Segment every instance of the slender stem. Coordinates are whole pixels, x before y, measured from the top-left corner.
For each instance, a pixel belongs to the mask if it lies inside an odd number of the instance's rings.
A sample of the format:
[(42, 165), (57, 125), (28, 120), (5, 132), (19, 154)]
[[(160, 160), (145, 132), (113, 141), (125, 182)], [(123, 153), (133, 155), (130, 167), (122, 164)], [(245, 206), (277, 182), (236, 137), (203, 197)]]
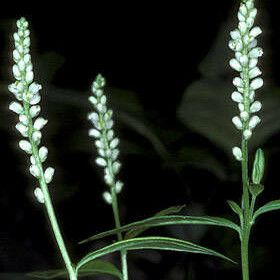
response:
[(244, 138), (242, 141), (242, 174), (243, 196), (242, 204), (243, 208), (243, 212), (244, 216), (243, 223), (241, 226), (241, 252), (242, 266), (242, 270), (243, 280), (249, 280), (249, 255), (248, 251), (250, 231), (251, 227), (250, 220), (251, 222), (250, 200), (248, 184), (249, 184), (248, 173), (248, 149), (247, 142)]
[(37, 145), (32, 138), (33, 128), (33, 124), (32, 119), (29, 113), (29, 104), (26, 102), (24, 102), (24, 107), (25, 113), (29, 120), (29, 140), (31, 144), (32, 148), (32, 153), (35, 159), (36, 164), (40, 171), (40, 176), (39, 183), (44, 196), (44, 204), (46, 208), (49, 219), (58, 247), (60, 251), (66, 267), (70, 280), (77, 280), (77, 276), (69, 255), (65, 245), (65, 243), (61, 233), (55, 213), (52, 203), (47, 184), (45, 180), (43, 167), (41, 162), (39, 158), (38, 146)]
[(241, 245), (241, 249), (242, 267), (242, 272), (243, 280), (249, 280), (249, 260), (248, 251), (249, 241), (250, 229), (248, 229), (246, 228), (243, 232), (242, 236)]
[[(121, 226), (119, 212), (118, 201), (116, 193), (115, 187), (112, 187), (111, 190), (112, 200), (112, 204), (113, 212), (115, 223), (116, 228), (119, 229)], [(124, 250), (122, 250), (121, 253), (121, 262), (122, 268), (123, 280), (128, 280), (128, 276), (127, 259), (127, 252)], [(118, 231), (117, 236), (119, 241), (123, 240), (123, 237), (120, 231), (119, 233)]]

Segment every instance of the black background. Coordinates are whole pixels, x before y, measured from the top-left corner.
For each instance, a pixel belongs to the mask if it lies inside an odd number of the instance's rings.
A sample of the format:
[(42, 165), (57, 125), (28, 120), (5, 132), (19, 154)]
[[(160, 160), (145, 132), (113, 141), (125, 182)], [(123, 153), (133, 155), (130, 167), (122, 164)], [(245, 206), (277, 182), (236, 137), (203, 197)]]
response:
[[(168, 152), (168, 156), (159, 154), (149, 140), (127, 125), (118, 112), (124, 101), (112, 96), (112, 106), (116, 115), (116, 129), (121, 141), (122, 179), (126, 185), (120, 196), (120, 205), (123, 223), (129, 222), (148, 217), (162, 209), (174, 205), (187, 204), (183, 214), (206, 215), (217, 215), (235, 219), (226, 204), (227, 199), (240, 200), (240, 175), (238, 165), (214, 142), (195, 132), (178, 120), (177, 110), (185, 90), (193, 81), (202, 78), (199, 66), (213, 45), (221, 27), (230, 17), (235, 17), (239, 1), (194, 1), (159, 3), (130, 2), (126, 3), (94, 2), (90, 5), (85, 2), (62, 3), (43, 2), (28, 6), (15, 3), (1, 11), (0, 26), (1, 91), (0, 100), (1, 166), (0, 207), (1, 218), (0, 229), (0, 273), (0, 279), (25, 279), (24, 272), (56, 268), (63, 265), (53, 241), (41, 205), (37, 204), (32, 195), (36, 183), (27, 172), (28, 162), (17, 147), (18, 136), (14, 128), (17, 119), (7, 110), (8, 104), (13, 98), (6, 90), (7, 85), (12, 82), (11, 69), (12, 34), (15, 30), (15, 19), (24, 15), (31, 23), (33, 60), (36, 80), (43, 84), (42, 99), (43, 114), (50, 121), (44, 132), (44, 142), (51, 152), (47, 163), (56, 168), (56, 175), (50, 189), (67, 244), (75, 262), (92, 248), (103, 244), (78, 246), (77, 242), (90, 235), (113, 227), (111, 208), (102, 201), (101, 195), (105, 187), (102, 181), (102, 172), (94, 164), (95, 149), (87, 134), (89, 126), (85, 117), (89, 109), (87, 99), (91, 82), (96, 74), (100, 72), (105, 76), (113, 93), (118, 90), (131, 91), (144, 110), (135, 114), (142, 124), (149, 126), (162, 142)], [(237, 279), (241, 278), (239, 268), (211, 257), (164, 252), (130, 253), (129, 259), (131, 279)], [(271, 213), (260, 220), (254, 230), (251, 245), (252, 279), (259, 279), (277, 272), (279, 244), (279, 213)], [(180, 226), (153, 230), (147, 233), (184, 238), (212, 248), (239, 261), (238, 237), (228, 230), (213, 228)], [(279, 87), (279, 20), (277, 12), (277, 1), (261, 1), (258, 22), (264, 26), (263, 40), (267, 47), (263, 61), (267, 86)], [(280, 194), (278, 183), (279, 132), (275, 131), (262, 145), (268, 155), (265, 183), (266, 190), (261, 202), (279, 198)], [(213, 155), (223, 168), (225, 176), (220, 177), (212, 171), (211, 165), (202, 166), (188, 157), (177, 159), (178, 153), (183, 146)], [(228, 85), (227, 96), (233, 90), (229, 80), (232, 74), (227, 64), (220, 65), (216, 62), (209, 71), (215, 72), (215, 67), (224, 68), (224, 79)], [(136, 101), (129, 101), (123, 108), (133, 115)], [(232, 30), (238, 21), (233, 20), (228, 27)], [(223, 46), (227, 53), (227, 36)], [(113, 255), (112, 259), (115, 263), (118, 259)], [(279, 95), (280, 90), (275, 90), (275, 95)]]

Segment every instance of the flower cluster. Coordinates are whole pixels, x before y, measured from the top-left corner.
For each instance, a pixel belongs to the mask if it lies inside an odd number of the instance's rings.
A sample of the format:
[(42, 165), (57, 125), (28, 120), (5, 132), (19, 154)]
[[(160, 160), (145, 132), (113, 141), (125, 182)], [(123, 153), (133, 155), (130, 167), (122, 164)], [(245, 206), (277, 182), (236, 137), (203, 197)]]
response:
[[(19, 118), (19, 122), (16, 124), (16, 128), (24, 139), (19, 141), (19, 147), (28, 154), (30, 155), (30, 159), (31, 165), (29, 169), (31, 174), (40, 181), (43, 180), (47, 184), (51, 182), (55, 170), (49, 166), (44, 172), (41, 164), (47, 159), (48, 149), (43, 146), (39, 148), (42, 136), (41, 129), (46, 125), (47, 121), (43, 118), (37, 116), (40, 114), (41, 108), (38, 104), (41, 100), (40, 91), (42, 86), (33, 81), (34, 76), (30, 53), (30, 32), (28, 29), (28, 22), (22, 17), (17, 23), (18, 31), (14, 33), (15, 49), (13, 52), (13, 59), (15, 63), (13, 66), (13, 74), (16, 80), (13, 84), (9, 85), (9, 91), (13, 93), (18, 101), (10, 102), (9, 109), (17, 114)], [(44, 203), (44, 196), (40, 187), (37, 187), (34, 192), (35, 196), (39, 202)]]
[[(259, 77), (262, 73), (258, 66), (258, 58), (262, 56), (263, 52), (262, 48), (257, 47), (257, 38), (262, 32), (259, 26), (253, 27), (256, 15), (257, 15), (257, 10), (254, 6), (254, 0), (246, 0), (241, 3), (238, 14), (238, 19), (239, 21), (238, 28), (234, 30), (230, 33), (231, 39), (228, 46), (235, 52), (235, 58), (230, 60), (230, 66), (240, 74), (239, 76), (233, 79), (233, 84), (237, 90), (233, 92), (231, 96), (232, 100), (238, 103), (238, 107), (240, 112), (239, 116), (233, 117), (232, 121), (236, 128), (242, 131), (242, 136), (245, 141), (249, 140), (252, 135), (252, 131), (260, 122), (260, 118), (256, 115), (252, 115), (258, 112), (262, 106), (260, 102), (255, 100), (255, 91), (263, 86), (263, 79)], [(238, 147), (234, 147), (232, 151), (236, 159), (240, 161), (242, 160), (242, 150)]]
[[(118, 180), (116, 180), (116, 176), (120, 169), (121, 165), (118, 160), (119, 151), (118, 147), (119, 143), (119, 139), (115, 137), (113, 129), (113, 124), (114, 124), (112, 119), (113, 111), (107, 108), (107, 99), (104, 93), (105, 79), (99, 74), (94, 81), (92, 85), (92, 94), (89, 98), (90, 103), (93, 104), (95, 111), (88, 114), (88, 118), (95, 127), (89, 130), (89, 136), (95, 138), (95, 145), (98, 152), (98, 156), (96, 160), (97, 165), (104, 167), (104, 178), (105, 182), (111, 189), (111, 191), (115, 191), (116, 193), (120, 193), (124, 184)], [(102, 194), (104, 199), (108, 204), (112, 204), (112, 197), (110, 192), (107, 191)]]

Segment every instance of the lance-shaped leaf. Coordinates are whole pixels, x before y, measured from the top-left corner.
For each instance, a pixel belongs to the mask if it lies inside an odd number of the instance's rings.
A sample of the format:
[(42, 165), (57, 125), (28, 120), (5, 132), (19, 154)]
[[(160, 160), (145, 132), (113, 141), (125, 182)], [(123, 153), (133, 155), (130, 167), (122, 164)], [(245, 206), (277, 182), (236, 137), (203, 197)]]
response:
[(120, 241), (113, 244), (92, 252), (85, 256), (77, 265), (77, 272), (85, 265), (94, 260), (105, 255), (118, 251), (125, 250), (127, 251), (132, 250), (155, 249), (162, 250), (185, 252), (209, 255), (215, 256), (234, 263), (231, 259), (215, 251), (190, 242), (178, 239), (165, 237), (145, 237), (141, 238), (136, 238)]
[[(82, 277), (90, 276), (95, 275), (109, 275), (114, 276), (120, 279), (122, 279), (122, 275), (121, 273), (116, 266), (111, 263), (107, 261), (99, 260), (95, 260), (93, 261), (88, 263), (82, 267), (79, 271), (79, 278)], [(27, 274), (28, 277), (39, 279), (68, 279), (68, 273), (66, 269), (56, 269), (52, 270), (42, 271), (38, 271), (32, 272)]]
[(87, 242), (92, 241), (105, 237), (109, 236), (114, 235), (119, 232), (124, 232), (134, 229), (132, 230), (136, 231), (140, 228), (143, 232), (143, 228), (149, 228), (158, 226), (179, 225), (207, 225), (220, 226), (230, 228), (236, 230), (239, 234), (240, 230), (238, 225), (229, 220), (223, 218), (217, 217), (213, 217), (207, 216), (203, 217), (187, 216), (174, 215), (170, 216), (161, 216), (157, 217), (157, 216), (153, 217), (126, 225), (118, 229), (114, 229), (104, 232), (100, 233), (82, 241), (78, 244), (82, 244)]
[(256, 210), (254, 214), (253, 219), (254, 220), (259, 216), (262, 214), (266, 213), (267, 212), (278, 210), (280, 210), (280, 200), (275, 200), (270, 202), (269, 202), (261, 207), (257, 210)]

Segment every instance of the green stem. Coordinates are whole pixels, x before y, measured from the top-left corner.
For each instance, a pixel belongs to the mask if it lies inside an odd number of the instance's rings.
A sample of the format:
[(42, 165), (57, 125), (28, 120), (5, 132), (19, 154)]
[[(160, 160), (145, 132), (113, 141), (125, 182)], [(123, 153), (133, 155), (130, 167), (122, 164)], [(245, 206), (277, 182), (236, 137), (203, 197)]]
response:
[(243, 280), (249, 280), (249, 255), (248, 250), (249, 244), (249, 240), (251, 225), (250, 223), (251, 221), (250, 200), (248, 184), (249, 184), (248, 173), (248, 147), (247, 142), (243, 137), (242, 144), (242, 175), (243, 195), (242, 206), (244, 216), (243, 223), (241, 226), (241, 252), (242, 266), (242, 270)]
[(31, 144), (32, 148), (32, 153), (35, 159), (36, 164), (40, 171), (40, 176), (39, 180), (40, 186), (44, 196), (44, 204), (46, 208), (49, 219), (55, 238), (65, 264), (70, 280), (77, 280), (77, 276), (69, 255), (65, 245), (65, 243), (61, 233), (55, 213), (52, 203), (47, 184), (45, 180), (43, 167), (41, 162), (39, 158), (38, 145), (32, 140), (33, 126), (33, 122), (31, 117), (29, 113), (29, 104), (26, 102), (24, 102), (24, 107), (25, 113), (29, 120), (29, 140)]
[[(121, 226), (119, 212), (118, 201), (116, 193), (115, 187), (111, 187), (112, 203), (113, 212), (115, 223), (116, 229), (119, 229)], [(128, 280), (128, 276), (127, 259), (127, 252), (124, 250), (122, 250), (121, 253), (121, 260), (122, 270), (123, 280)], [(119, 233), (118, 231), (117, 236), (119, 241), (123, 240), (123, 237), (120, 231)]]
[(242, 267), (242, 272), (243, 280), (249, 280), (249, 260), (248, 251), (249, 241), (250, 229), (248, 228), (246, 229), (244, 229), (242, 236), (241, 245), (241, 249)]

